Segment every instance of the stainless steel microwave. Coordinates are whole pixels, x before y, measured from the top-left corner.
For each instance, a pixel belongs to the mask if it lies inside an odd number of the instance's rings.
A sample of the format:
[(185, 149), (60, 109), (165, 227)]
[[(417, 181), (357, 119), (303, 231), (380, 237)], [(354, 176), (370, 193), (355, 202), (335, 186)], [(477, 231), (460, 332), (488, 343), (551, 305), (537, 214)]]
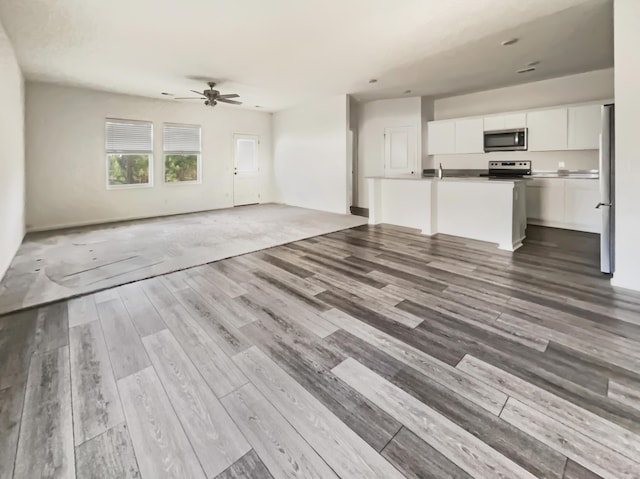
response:
[(484, 152), (501, 151), (526, 151), (528, 147), (527, 142), (527, 128), (518, 128), (520, 129), (515, 129), (491, 131), (484, 131)]

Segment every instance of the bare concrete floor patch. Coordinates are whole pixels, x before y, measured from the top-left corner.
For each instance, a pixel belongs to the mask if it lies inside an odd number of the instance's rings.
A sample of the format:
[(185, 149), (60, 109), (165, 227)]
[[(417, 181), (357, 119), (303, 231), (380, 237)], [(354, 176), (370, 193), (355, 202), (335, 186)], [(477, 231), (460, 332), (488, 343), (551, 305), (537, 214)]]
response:
[(20, 309), (92, 292), (163, 274), (303, 239), (365, 224), (366, 218), (348, 215), (342, 215), (275, 204), (265, 204), (214, 211), (118, 223), (27, 235), (0, 286), (0, 315)]

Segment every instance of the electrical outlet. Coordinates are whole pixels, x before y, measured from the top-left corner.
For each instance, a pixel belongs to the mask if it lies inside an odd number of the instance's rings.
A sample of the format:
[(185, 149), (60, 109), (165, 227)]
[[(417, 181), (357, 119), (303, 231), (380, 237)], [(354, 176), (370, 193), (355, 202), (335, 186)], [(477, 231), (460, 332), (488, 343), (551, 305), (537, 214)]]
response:
[(559, 169), (564, 169), (565, 167), (565, 163), (564, 161), (560, 161), (558, 165), (559, 167)]

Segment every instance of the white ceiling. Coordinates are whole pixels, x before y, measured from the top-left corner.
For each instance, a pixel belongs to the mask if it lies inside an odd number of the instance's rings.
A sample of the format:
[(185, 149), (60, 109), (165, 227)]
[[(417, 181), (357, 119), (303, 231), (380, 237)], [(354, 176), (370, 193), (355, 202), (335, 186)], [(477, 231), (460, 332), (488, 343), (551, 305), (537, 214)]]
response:
[[(0, 0), (0, 19), (12, 41), (26, 78), (159, 98), (164, 90), (185, 97), (190, 89), (202, 90), (206, 87), (200, 77), (217, 79), (222, 93), (238, 92), (247, 107), (263, 106), (266, 111), (274, 111), (326, 95), (350, 93), (363, 100), (401, 96), (406, 89), (412, 90), (411, 95), (443, 95), (485, 89), (613, 66), (613, 39), (612, 0)], [(520, 75), (514, 72), (530, 61), (541, 61), (536, 72)], [(500, 42), (514, 36), (521, 40), (511, 47), (502, 47)], [(378, 83), (369, 84), (368, 79), (377, 77)]]

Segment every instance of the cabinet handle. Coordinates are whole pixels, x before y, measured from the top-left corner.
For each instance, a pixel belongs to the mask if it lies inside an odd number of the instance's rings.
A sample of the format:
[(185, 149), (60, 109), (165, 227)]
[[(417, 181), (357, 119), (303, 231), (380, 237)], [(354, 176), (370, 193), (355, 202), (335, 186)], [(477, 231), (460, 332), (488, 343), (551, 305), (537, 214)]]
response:
[(598, 209), (600, 209), (601, 206), (605, 206), (610, 207), (613, 205), (610, 203), (603, 203), (601, 202), (597, 204), (595, 208)]

